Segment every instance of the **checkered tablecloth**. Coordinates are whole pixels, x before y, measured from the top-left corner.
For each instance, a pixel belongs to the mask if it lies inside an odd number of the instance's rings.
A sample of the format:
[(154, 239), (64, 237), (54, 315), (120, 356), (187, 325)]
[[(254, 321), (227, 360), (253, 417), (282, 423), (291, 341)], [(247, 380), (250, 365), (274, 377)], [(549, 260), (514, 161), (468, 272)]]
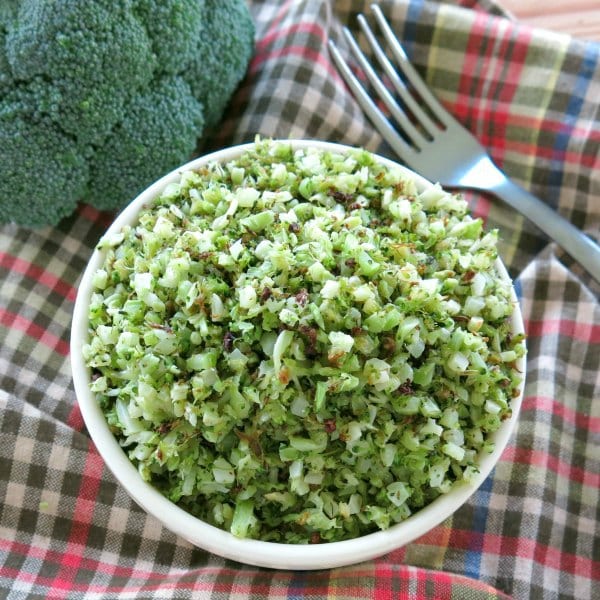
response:
[[(86, 432), (73, 391), (68, 352), (71, 316), (79, 278), (94, 246), (113, 216), (84, 206), (55, 228), (32, 230), (10, 226), (0, 227), (0, 598), (38, 598), (360, 598), (600, 598), (600, 287), (556, 245), (551, 243), (531, 224), (489, 197), (468, 194), (474, 212), (502, 231), (501, 254), (516, 282), (528, 333), (528, 370), (524, 402), (517, 429), (494, 472), (464, 507), (424, 537), (376, 560), (344, 568), (311, 572), (274, 571), (241, 565), (204, 552), (171, 533), (133, 503), (103, 463)], [(438, 1), (397, 0), (380, 3), (415, 64), (447, 108), (477, 136), (507, 173), (597, 240), (600, 235), (600, 46), (515, 24), (488, 0)], [(325, 44), (331, 36), (345, 49), (340, 26), (355, 28), (355, 13), (370, 10), (368, 0), (263, 0), (250, 3), (257, 27), (256, 54), (218, 132), (205, 140), (202, 151), (262, 137), (322, 138), (389, 153), (334, 69)]]

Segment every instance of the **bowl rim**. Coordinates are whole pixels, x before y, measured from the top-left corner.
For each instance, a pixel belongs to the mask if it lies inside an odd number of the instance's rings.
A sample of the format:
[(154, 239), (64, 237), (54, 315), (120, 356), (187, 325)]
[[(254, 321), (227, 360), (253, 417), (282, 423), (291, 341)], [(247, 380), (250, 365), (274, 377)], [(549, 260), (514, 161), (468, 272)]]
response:
[[(82, 349), (87, 340), (87, 309), (92, 290), (92, 276), (101, 264), (105, 252), (95, 248), (80, 281), (73, 313), (70, 344), (70, 359), (76, 397), (87, 431), (106, 465), (135, 502), (170, 530), (198, 547), (220, 556), (253, 566), (293, 570), (309, 570), (346, 566), (381, 556), (413, 541), (444, 521), (469, 499), (487, 478), (506, 447), (517, 422), (522, 402), (525, 380), (525, 356), (519, 358), (516, 366), (522, 374), (518, 397), (512, 399), (512, 414), (491, 437), (494, 443), (494, 451), (479, 456), (479, 472), (470, 483), (463, 482), (412, 515), (406, 520), (387, 529), (348, 540), (318, 544), (289, 544), (236, 537), (195, 517), (169, 500), (143, 479), (110, 430), (106, 420), (89, 387), (90, 372), (83, 359)], [(107, 229), (103, 237), (119, 232), (123, 226), (135, 222), (141, 209), (156, 198), (168, 184), (177, 181), (185, 171), (198, 168), (212, 162), (228, 162), (255, 146), (254, 142), (229, 147), (197, 158), (173, 170), (153, 183), (128, 204)], [(294, 149), (316, 148), (320, 150), (347, 153), (353, 146), (310, 139), (282, 139), (273, 141), (291, 144)], [(434, 185), (413, 171), (389, 159), (372, 152), (378, 161), (388, 166), (401, 169), (414, 178), (420, 190)], [(514, 333), (524, 333), (523, 318), (512, 281), (511, 292), (514, 307), (511, 326)], [(495, 263), (500, 276), (510, 281), (510, 276), (499, 257)]]

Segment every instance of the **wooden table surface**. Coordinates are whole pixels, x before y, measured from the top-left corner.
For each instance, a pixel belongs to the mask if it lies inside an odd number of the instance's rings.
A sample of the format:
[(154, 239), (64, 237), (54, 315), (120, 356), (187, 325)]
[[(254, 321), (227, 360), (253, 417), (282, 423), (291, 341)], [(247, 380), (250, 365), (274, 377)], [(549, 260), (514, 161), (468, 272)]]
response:
[(497, 0), (498, 4), (510, 12), (518, 20), (539, 27), (569, 34), (582, 39), (600, 41), (600, 0)]

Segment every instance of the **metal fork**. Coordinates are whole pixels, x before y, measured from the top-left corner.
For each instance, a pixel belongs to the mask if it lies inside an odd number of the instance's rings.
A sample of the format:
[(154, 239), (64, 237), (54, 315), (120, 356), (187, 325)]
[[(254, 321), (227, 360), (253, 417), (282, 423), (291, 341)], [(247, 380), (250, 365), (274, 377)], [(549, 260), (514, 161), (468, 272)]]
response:
[(386, 105), (395, 121), (395, 127), (378, 107), (353, 72), (333, 41), (329, 41), (329, 48), (335, 64), (361, 106), (383, 137), (406, 165), (426, 178), (449, 188), (478, 190), (492, 193), (529, 219), (544, 233), (559, 244), (600, 283), (600, 247), (580, 230), (539, 199), (513, 182), (494, 164), (484, 148), (437, 100), (412, 65), (378, 6), (372, 5), (373, 15), (396, 64), (392, 64), (363, 15), (358, 15), (358, 22), (383, 72), (391, 83), (396, 94), (391, 93), (362, 51), (349, 30), (345, 27), (344, 34), (352, 52), (381, 101)]

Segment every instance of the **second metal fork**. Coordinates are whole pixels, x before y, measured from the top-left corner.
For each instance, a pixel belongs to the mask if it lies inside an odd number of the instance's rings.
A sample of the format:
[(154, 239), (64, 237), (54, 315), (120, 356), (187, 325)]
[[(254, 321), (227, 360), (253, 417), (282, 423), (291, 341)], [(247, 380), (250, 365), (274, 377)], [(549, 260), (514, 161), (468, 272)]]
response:
[(383, 137), (406, 165), (430, 180), (449, 188), (474, 189), (492, 193), (529, 219), (541, 230), (560, 245), (600, 283), (600, 246), (542, 201), (513, 182), (494, 164), (485, 150), (472, 134), (461, 125), (435, 98), (408, 59), (406, 54), (377, 5), (372, 5), (372, 12), (396, 64), (391, 62), (363, 15), (358, 15), (358, 22), (384, 74), (388, 78), (395, 95), (384, 84), (348, 29), (343, 30), (345, 37), (357, 61), (379, 98), (386, 106), (395, 122), (395, 126), (383, 113), (350, 68), (333, 41), (329, 42), (330, 51), (337, 67), (363, 109)]

